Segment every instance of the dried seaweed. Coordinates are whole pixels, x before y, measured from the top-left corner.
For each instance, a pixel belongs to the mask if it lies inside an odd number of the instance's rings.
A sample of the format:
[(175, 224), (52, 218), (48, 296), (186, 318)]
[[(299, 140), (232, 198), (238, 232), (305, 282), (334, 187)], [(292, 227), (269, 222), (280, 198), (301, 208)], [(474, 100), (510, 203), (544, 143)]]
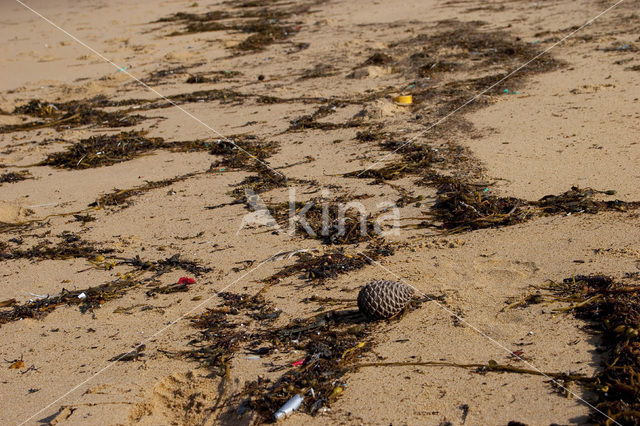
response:
[(286, 278), (297, 275), (309, 282), (321, 283), (328, 279), (333, 279), (342, 274), (361, 269), (367, 265), (371, 264), (372, 260), (377, 260), (384, 256), (389, 256), (394, 254), (394, 250), (393, 246), (387, 243), (382, 239), (376, 239), (369, 243), (362, 253), (352, 254), (345, 253), (344, 249), (337, 249), (321, 255), (315, 255), (308, 253), (300, 253), (296, 262), (292, 265), (283, 268), (275, 274), (263, 281), (267, 284), (261, 291), (264, 292), (269, 287), (280, 282)]
[(323, 63), (319, 63), (313, 68), (304, 71), (300, 77), (301, 80), (319, 78), (327, 77), (332, 76), (337, 74), (335, 69), (332, 65)]
[(584, 375), (560, 372), (545, 372), (538, 370), (523, 368), (510, 365), (506, 365), (500, 364), (493, 360), (490, 360), (486, 363), (458, 363), (442, 361), (419, 361), (397, 362), (382, 362), (362, 363), (357, 365), (358, 368), (377, 367), (451, 367), (467, 369), (483, 375), (489, 372), (524, 374), (547, 377), (566, 384), (570, 382), (575, 382), (590, 383), (592, 379)]
[(313, 199), (306, 203), (299, 202), (292, 205), (288, 203), (274, 204), (266, 204), (269, 212), (280, 226), (287, 227), (291, 218), (295, 218), (297, 231), (306, 238), (318, 239), (327, 244), (353, 244), (370, 240), (376, 233), (376, 226), (374, 218), (370, 215), (365, 215), (353, 209), (346, 210), (347, 202), (354, 201), (358, 197), (348, 197), (344, 196), (333, 200), (326, 200), (321, 198)]
[[(287, 371), (274, 383), (263, 379), (247, 383), (241, 392), (228, 398), (242, 407), (254, 409), (263, 420), (270, 419), (275, 411), (295, 393), (305, 393), (313, 387), (313, 394), (306, 402), (303, 409), (307, 412), (315, 414), (320, 407), (328, 405), (338, 397), (343, 387), (337, 382), (348, 372), (353, 370), (354, 360), (372, 346), (363, 342), (368, 336), (373, 325), (369, 323), (356, 311), (332, 312), (294, 321), (284, 327), (270, 330), (266, 327), (275, 319), (273, 315), (266, 317), (255, 314), (274, 311), (273, 307), (258, 296), (222, 294), (223, 302), (216, 308), (210, 309), (193, 320), (193, 325), (202, 331), (190, 343), (195, 348), (182, 354), (187, 357), (198, 360), (215, 375), (223, 378), (223, 383), (230, 378), (231, 359), (243, 348), (250, 354), (265, 356), (275, 351), (287, 353), (294, 350), (303, 352), (301, 366), (292, 368), (283, 368)], [(260, 320), (257, 330), (246, 326), (240, 327), (240, 320), (244, 325), (249, 318)]]
[(204, 62), (199, 62), (189, 65), (181, 65), (176, 67), (172, 67), (160, 69), (152, 72), (146, 77), (142, 81), (147, 84), (159, 84), (168, 78), (170, 78), (181, 75), (187, 74), (189, 69), (192, 68), (201, 66), (205, 64)]
[(11, 248), (5, 244), (0, 244), (0, 261), (7, 260), (27, 259), (32, 260), (61, 260), (81, 258), (88, 259), (92, 259), (102, 255), (112, 253), (114, 249), (105, 249), (97, 247), (94, 243), (88, 242), (81, 240), (73, 234), (63, 234), (63, 240), (55, 244), (48, 241), (42, 241), (32, 247), (26, 249), (18, 248)]
[[(636, 275), (628, 274), (624, 280), (618, 281), (609, 276), (599, 275), (577, 276), (565, 279), (560, 283), (551, 283), (548, 288), (563, 300), (569, 300), (573, 304), (568, 307), (555, 310), (569, 312), (578, 318), (588, 321), (591, 329), (602, 337), (602, 344), (606, 350), (602, 368), (594, 377), (589, 387), (595, 394), (593, 404), (612, 419), (623, 425), (634, 425), (640, 422), (640, 343), (639, 331), (640, 325), (640, 282)], [(595, 424), (610, 425), (611, 421), (594, 412), (591, 419)]]
[(297, 132), (309, 129), (330, 130), (355, 127), (362, 125), (361, 121), (356, 118), (348, 120), (347, 122), (343, 123), (319, 122), (318, 120), (334, 113), (338, 108), (346, 106), (346, 103), (338, 101), (332, 101), (325, 105), (322, 105), (315, 111), (311, 114), (301, 116), (291, 120), (289, 128), (284, 132)]
[(237, 12), (231, 10), (219, 11), (213, 11), (201, 14), (185, 13), (179, 13), (163, 18), (155, 22), (170, 22), (182, 25), (181, 30), (172, 32), (168, 36), (178, 36), (195, 33), (217, 31), (239, 32), (251, 34), (234, 48), (240, 51), (259, 51), (276, 42), (288, 39), (298, 31), (299, 27), (286, 21), (289, 17), (308, 12), (311, 5), (297, 4), (290, 7), (274, 7), (257, 9), (253, 6), (235, 6), (243, 11)]
[(157, 181), (149, 181), (144, 184), (134, 188), (121, 190), (117, 189), (110, 193), (102, 195), (95, 201), (88, 205), (89, 207), (100, 208), (111, 206), (117, 206), (125, 208), (132, 204), (130, 198), (141, 195), (154, 189), (163, 188), (197, 175), (202, 174), (194, 172), (176, 177)]
[(375, 65), (376, 66), (389, 65), (394, 63), (396, 61), (392, 57), (387, 54), (381, 52), (377, 52), (369, 57), (362, 65), (363, 66)]
[(107, 301), (121, 297), (129, 290), (134, 287), (140, 285), (139, 281), (130, 277), (123, 277), (102, 285), (81, 290), (67, 290), (63, 288), (59, 295), (34, 300), (24, 304), (13, 306), (11, 310), (0, 310), (0, 324), (3, 324), (27, 318), (41, 319), (60, 306), (69, 305), (79, 305), (83, 312), (99, 307)]
[(615, 211), (625, 211), (639, 207), (640, 203), (636, 202), (626, 202), (618, 200), (604, 201), (593, 199), (597, 194), (615, 195), (614, 191), (599, 191), (589, 188), (572, 187), (570, 190), (557, 196), (553, 195), (548, 195), (535, 202), (530, 202), (531, 205), (538, 207), (546, 214), (579, 213), (589, 213), (594, 214), (600, 211), (608, 210)]
[[(393, 46), (401, 49), (412, 48), (420, 49), (409, 56), (408, 60), (400, 61), (400, 65), (414, 71), (420, 78), (438, 71), (453, 71), (463, 66), (457, 62), (472, 60), (468, 67), (472, 69), (494, 68), (500, 66), (518, 65), (536, 56), (539, 52), (539, 47), (516, 38), (503, 31), (484, 29), (485, 23), (479, 21), (463, 22), (455, 20), (445, 20), (437, 23), (436, 28), (446, 28), (446, 31), (439, 31), (434, 34), (422, 34), (400, 42)], [(540, 58), (526, 69), (524, 73), (536, 73), (545, 72), (556, 68), (560, 64), (550, 56)]]
[[(262, 164), (258, 163), (255, 167), (252, 167), (253, 170), (259, 172), (255, 175), (251, 175), (242, 180), (240, 183), (236, 184), (234, 189), (229, 193), (234, 199), (234, 204), (236, 204), (246, 200), (247, 193), (252, 193), (257, 194), (277, 188), (286, 186), (291, 181), (288, 181), (287, 177), (280, 173), (278, 174), (272, 169)], [(212, 166), (214, 170), (220, 166), (217, 164)]]
[(81, 140), (69, 147), (64, 151), (51, 154), (44, 160), (37, 165), (42, 166), (51, 166), (68, 169), (84, 169), (111, 165), (132, 159), (154, 150), (165, 149), (177, 152), (211, 151), (214, 143), (203, 141), (187, 141), (165, 142), (161, 137), (151, 138), (147, 137), (145, 132), (133, 131), (110, 135), (100, 135)]
[[(12, 309), (0, 310), (0, 324), (11, 322), (26, 318), (41, 319), (59, 306), (68, 305), (79, 305), (82, 312), (101, 307), (105, 302), (122, 297), (130, 290), (148, 283), (154, 287), (146, 293), (149, 297), (157, 293), (170, 293), (172, 289), (187, 290), (173, 285), (158, 287), (154, 285), (157, 278), (176, 269), (180, 269), (193, 274), (197, 276), (211, 271), (211, 268), (201, 266), (197, 262), (181, 259), (179, 254), (156, 261), (146, 261), (137, 256), (132, 259), (115, 257), (107, 260), (101, 255), (114, 252), (110, 249), (97, 249), (92, 245), (78, 241), (68, 243), (55, 247), (39, 245), (31, 249), (11, 252), (9, 257), (4, 257), (0, 251), (0, 260), (24, 258), (35, 259), (55, 259), (84, 258), (89, 260), (96, 268), (109, 270), (118, 265), (126, 265), (134, 267), (128, 272), (120, 275), (117, 279), (101, 285), (78, 290), (68, 290), (63, 288), (59, 295), (38, 298), (23, 304), (14, 303), (3, 307), (8, 307)], [(152, 273), (149, 278), (142, 279), (142, 273)], [(0, 250), (6, 250), (5, 246), (0, 246)]]
[(0, 175), (0, 186), (4, 183), (14, 183), (22, 181), (29, 179), (33, 179), (32, 175), (27, 171), (20, 171), (18, 172), (8, 172)]
[(436, 202), (432, 208), (432, 212), (442, 223), (442, 227), (452, 232), (472, 230), (493, 227), (506, 226), (524, 222), (534, 217), (556, 214), (587, 213), (593, 214), (603, 211), (623, 211), (640, 208), (640, 202), (626, 202), (618, 200), (608, 201), (595, 200), (594, 196), (604, 192), (587, 188), (583, 189), (576, 187), (558, 196), (550, 195), (544, 197), (537, 201), (528, 201), (511, 197), (501, 197), (490, 194), (488, 187), (478, 184), (464, 183), (456, 179), (439, 177), (440, 185)]
[(38, 129), (49, 127), (58, 129), (78, 127), (85, 125), (98, 125), (102, 127), (127, 127), (135, 125), (147, 118), (140, 115), (131, 115), (124, 111), (109, 112), (94, 108), (90, 102), (78, 101), (66, 103), (49, 103), (35, 99), (24, 105), (19, 106), (14, 109), (14, 114), (24, 114), (39, 118), (47, 118), (48, 120), (40, 120), (21, 124), (7, 125), (0, 127), (0, 133), (5, 133)]
[(243, 404), (254, 410), (264, 420), (272, 419), (273, 414), (287, 401), (296, 394), (305, 395), (305, 400), (300, 410), (314, 415), (323, 407), (330, 406), (344, 391), (344, 376), (355, 369), (355, 359), (372, 348), (368, 341), (374, 325), (367, 322), (359, 312), (346, 310), (317, 315), (309, 319), (295, 321), (281, 329), (274, 331), (272, 340), (278, 342), (279, 352), (294, 350), (301, 351), (302, 366), (289, 368), (273, 383), (267, 380), (259, 380), (247, 383), (242, 395), (247, 397)]
[(154, 262), (149, 270), (152, 270), (156, 272), (156, 276), (178, 269), (188, 272), (197, 276), (211, 271), (212, 269), (208, 267), (204, 267), (193, 261), (182, 259), (179, 253), (172, 256), (155, 262)]
[(186, 83), (191, 84), (212, 83), (216, 83), (221, 81), (224, 79), (230, 79), (234, 77), (242, 75), (242, 73), (238, 71), (229, 71), (225, 70), (223, 71), (212, 71), (203, 73), (199, 73), (194, 75), (190, 75), (186, 81)]
[(242, 31), (250, 33), (253, 33), (239, 44), (236, 49), (247, 51), (258, 51), (263, 50), (268, 46), (274, 42), (284, 40), (298, 32), (295, 26), (278, 24), (278, 18), (267, 18), (248, 24), (236, 28)]
[(263, 161), (277, 152), (279, 145), (276, 141), (264, 141), (257, 137), (252, 135), (237, 135), (230, 136), (226, 139), (217, 140), (212, 144), (210, 152), (213, 155), (218, 155), (224, 157), (211, 165), (211, 172), (221, 168), (242, 168), (248, 170), (263, 171), (265, 165), (255, 160)]
[[(459, 185), (466, 185), (464, 177), (477, 176), (481, 171), (464, 148), (450, 142), (445, 146), (432, 147), (423, 141), (426, 137), (445, 139), (454, 132), (472, 130), (472, 126), (459, 115), (448, 118), (453, 110), (465, 105), (465, 113), (490, 103), (490, 96), (503, 93), (504, 86), (496, 85), (489, 93), (485, 90), (505, 77), (510, 70), (540, 53), (539, 47), (525, 42), (504, 32), (485, 29), (482, 21), (462, 22), (455, 20), (437, 22), (434, 32), (417, 35), (390, 45), (387, 50), (376, 52), (361, 65), (393, 65), (393, 70), (415, 80), (402, 91), (413, 96), (413, 103), (410, 108), (417, 112), (416, 121), (421, 122), (425, 116), (430, 119), (424, 124), (430, 134), (421, 136), (422, 140), (400, 141), (395, 134), (384, 134), (375, 128), (359, 132), (356, 139), (362, 142), (374, 142), (384, 150), (392, 152), (401, 158), (388, 162), (382, 168), (359, 170), (349, 173), (344, 176), (375, 179), (374, 183), (396, 179), (411, 175), (422, 177), (421, 185), (442, 186), (439, 177), (446, 168), (446, 174), (458, 176)], [(509, 77), (511, 87), (528, 74), (547, 72), (562, 65), (548, 55), (540, 58), (524, 71)], [(457, 79), (441, 79), (440, 74), (464, 71), (465, 75)], [(496, 210), (478, 213), (479, 217), (509, 213), (495, 206)], [(302, 125), (313, 124), (312, 117), (303, 117)], [(476, 97), (478, 92), (482, 92), (488, 96)], [(446, 116), (446, 121), (438, 121)]]
[(248, 337), (246, 328), (242, 327), (238, 330), (239, 324), (230, 319), (234, 316), (243, 316), (260, 320), (267, 324), (276, 319), (277, 315), (273, 316), (263, 315), (267, 312), (277, 312), (263, 299), (259, 296), (251, 296), (244, 294), (218, 293), (223, 300), (217, 308), (209, 309), (191, 322), (193, 326), (201, 330), (200, 335), (189, 343), (196, 348), (182, 353), (188, 358), (199, 360), (202, 364), (216, 375), (224, 377), (228, 377), (230, 367), (229, 363), (242, 343), (246, 343)]
[[(392, 151), (403, 157), (402, 161), (394, 162), (382, 167), (354, 171), (344, 174), (343, 177), (374, 178), (375, 182), (379, 182), (398, 179), (408, 175), (423, 175), (427, 174), (437, 165), (441, 166), (447, 163), (445, 150), (435, 150), (428, 145), (408, 144), (404, 141), (400, 141), (395, 139), (392, 139), (380, 144), (384, 149)], [(361, 133), (358, 137), (359, 140), (368, 140), (377, 139), (378, 135), (375, 132), (369, 131), (366, 133)]]
[[(262, 379), (248, 383), (238, 397), (245, 398), (242, 404), (256, 411), (262, 421), (272, 419), (275, 412), (287, 401), (296, 394), (304, 395), (305, 399), (300, 410), (313, 415), (317, 414), (321, 408), (330, 406), (346, 389), (345, 375), (359, 369), (358, 360), (375, 346), (371, 336), (377, 325), (368, 321), (358, 310), (343, 309), (325, 312), (303, 319), (296, 319), (280, 329), (263, 332), (272, 344), (271, 350), (278, 349), (279, 353), (287, 353), (293, 350), (303, 353), (298, 361), (290, 366), (283, 366), (274, 370), (284, 370), (279, 379), (273, 381)], [(396, 322), (409, 311), (421, 308), (421, 301), (416, 301), (401, 315), (389, 321)]]
[(530, 213), (526, 208), (526, 201), (510, 197), (499, 197), (486, 193), (482, 185), (466, 184), (454, 179), (444, 179), (438, 190), (437, 200), (432, 209), (437, 219), (442, 222), (442, 227), (452, 231), (472, 230), (477, 229), (510, 225), (524, 221)]
[[(65, 152), (51, 155), (42, 163), (68, 168), (82, 168), (82, 164), (89, 158), (88, 166), (106, 165), (118, 160), (130, 159), (147, 151), (157, 149), (168, 149), (174, 151), (208, 151), (211, 155), (222, 156), (221, 160), (215, 161), (207, 171), (189, 173), (172, 178), (156, 181), (149, 181), (142, 185), (128, 189), (116, 189), (110, 193), (101, 196), (88, 207), (101, 208), (110, 206), (129, 207), (132, 203), (131, 198), (159, 188), (163, 188), (184, 180), (207, 173), (218, 172), (227, 168), (238, 168), (259, 172), (258, 177), (249, 177), (243, 185), (253, 188), (256, 192), (273, 188), (284, 184), (287, 180), (281, 175), (277, 175), (255, 159), (263, 161), (277, 151), (278, 144), (274, 142), (264, 142), (254, 136), (248, 135), (231, 136), (227, 139), (210, 142), (204, 141), (165, 142), (160, 138), (147, 139), (142, 133), (133, 132), (118, 135), (90, 138), (75, 145)], [(94, 155), (102, 149), (107, 149), (110, 155)], [(237, 189), (237, 197), (244, 198), (244, 190)], [(123, 148), (123, 141), (128, 144)]]

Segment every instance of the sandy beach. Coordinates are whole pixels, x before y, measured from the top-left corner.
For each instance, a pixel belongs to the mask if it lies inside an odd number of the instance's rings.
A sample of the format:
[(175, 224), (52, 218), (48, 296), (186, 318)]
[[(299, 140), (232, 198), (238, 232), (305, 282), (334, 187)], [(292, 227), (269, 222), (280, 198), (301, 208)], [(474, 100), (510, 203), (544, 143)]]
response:
[[(276, 410), (298, 394), (303, 403), (278, 421), (282, 424), (463, 425), (637, 424), (640, 420), (640, 338), (640, 139), (640, 1), (405, 0), (199, 1), (1, 0), (0, 5), (0, 289), (0, 424), (208, 425), (273, 423)], [(358, 304), (359, 290), (374, 279), (400, 282), (414, 293), (392, 318), (375, 319)]]

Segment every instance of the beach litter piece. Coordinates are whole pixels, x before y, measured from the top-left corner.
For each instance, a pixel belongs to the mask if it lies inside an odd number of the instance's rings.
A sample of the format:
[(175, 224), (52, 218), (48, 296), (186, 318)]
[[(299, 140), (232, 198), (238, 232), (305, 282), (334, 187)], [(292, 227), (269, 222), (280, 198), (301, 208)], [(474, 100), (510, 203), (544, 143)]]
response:
[(196, 283), (194, 282), (196, 281), (192, 278), (188, 277), (181, 277), (178, 282), (179, 285), (188, 285)]
[(394, 100), (397, 104), (402, 105), (410, 105), (413, 103), (413, 99), (412, 95), (402, 95), (394, 98)]
[(9, 367), (9, 369), (20, 369), (24, 367), (24, 363), (22, 359), (21, 359), (13, 362)]
[(407, 285), (399, 282), (384, 280), (374, 280), (365, 285), (359, 292), (357, 301), (360, 311), (368, 317), (372, 319), (386, 319), (391, 318), (398, 314), (408, 305), (412, 298), (414, 293), (414, 289)]
[(17, 304), (17, 302), (15, 298), (11, 299), (5, 300), (4, 301), (0, 301), (0, 308), (9, 307), (11, 307)]
[(291, 414), (292, 412), (297, 410), (301, 405), (304, 399), (304, 397), (299, 394), (296, 394), (290, 399), (274, 414), (274, 418), (276, 421), (282, 418), (284, 418)]
[(335, 387), (332, 392), (329, 396), (329, 400), (334, 399), (341, 395), (343, 391), (343, 387), (339, 386), (337, 387)]

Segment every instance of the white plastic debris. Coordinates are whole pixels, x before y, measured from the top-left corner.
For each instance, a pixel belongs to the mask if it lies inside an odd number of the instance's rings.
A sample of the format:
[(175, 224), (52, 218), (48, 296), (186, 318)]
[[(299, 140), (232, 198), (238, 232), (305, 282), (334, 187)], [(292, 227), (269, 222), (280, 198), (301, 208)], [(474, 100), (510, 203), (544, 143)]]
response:
[(86, 299), (87, 297), (87, 295), (83, 292), (77, 296), (80, 299)]
[(37, 299), (47, 299), (51, 296), (49, 294), (45, 295), (41, 295), (33, 293), (28, 292), (27, 294), (31, 295), (32, 296)]
[(282, 418), (284, 418), (291, 414), (292, 412), (297, 410), (301, 405), (304, 399), (304, 397), (299, 394), (297, 394), (284, 404), (274, 415), (276, 421)]

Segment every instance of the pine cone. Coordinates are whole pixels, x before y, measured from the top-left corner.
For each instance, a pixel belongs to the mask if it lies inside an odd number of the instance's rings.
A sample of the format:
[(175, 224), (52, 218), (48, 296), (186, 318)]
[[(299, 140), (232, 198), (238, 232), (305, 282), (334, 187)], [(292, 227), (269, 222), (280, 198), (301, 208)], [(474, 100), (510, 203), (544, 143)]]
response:
[(358, 296), (358, 306), (361, 312), (373, 319), (383, 319), (390, 318), (402, 311), (410, 301), (414, 293), (414, 288), (399, 282), (383, 280), (375, 280), (370, 282), (361, 289)]

